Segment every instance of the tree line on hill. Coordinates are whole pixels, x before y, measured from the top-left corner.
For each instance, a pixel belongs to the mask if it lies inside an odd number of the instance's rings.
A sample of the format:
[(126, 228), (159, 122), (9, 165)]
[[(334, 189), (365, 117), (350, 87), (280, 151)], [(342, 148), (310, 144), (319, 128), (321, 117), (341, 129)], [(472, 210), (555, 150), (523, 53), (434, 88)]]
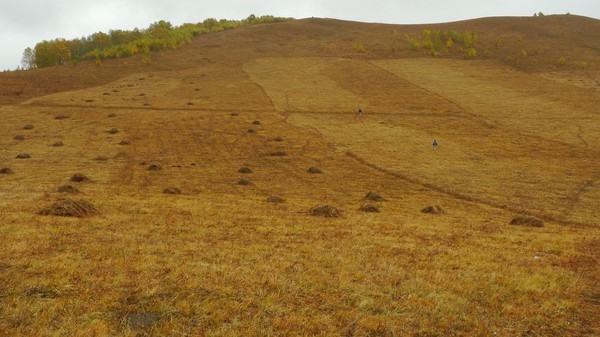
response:
[(101, 32), (95, 33), (86, 37), (70, 40), (59, 38), (49, 41), (45, 40), (36, 44), (34, 48), (25, 48), (21, 62), (23, 69), (39, 68), (78, 62), (84, 60), (95, 60), (98, 65), (105, 59), (130, 57), (137, 54), (166, 49), (177, 49), (191, 42), (193, 37), (209, 33), (232, 29), (242, 26), (270, 23), (284, 22), (294, 20), (293, 18), (275, 17), (270, 15), (260, 16), (251, 15), (244, 20), (232, 20), (208, 18), (197, 24), (187, 23), (180, 26), (173, 26), (170, 22), (162, 20), (151, 24), (147, 29), (119, 30), (111, 30), (107, 33)]

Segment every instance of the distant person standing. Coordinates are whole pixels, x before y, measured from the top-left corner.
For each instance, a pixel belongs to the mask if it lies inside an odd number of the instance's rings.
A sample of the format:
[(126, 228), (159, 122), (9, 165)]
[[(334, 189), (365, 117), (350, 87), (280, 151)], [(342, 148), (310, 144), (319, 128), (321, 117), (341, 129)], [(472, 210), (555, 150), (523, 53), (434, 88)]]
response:
[(436, 141), (435, 138), (432, 145), (434, 150), (437, 149), (438, 145), (437, 139)]

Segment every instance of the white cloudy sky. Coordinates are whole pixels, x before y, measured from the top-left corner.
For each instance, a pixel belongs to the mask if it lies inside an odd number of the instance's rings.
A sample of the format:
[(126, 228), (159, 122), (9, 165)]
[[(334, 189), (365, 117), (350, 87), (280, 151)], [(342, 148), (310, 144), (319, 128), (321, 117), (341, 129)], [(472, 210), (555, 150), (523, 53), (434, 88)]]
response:
[(284, 0), (121, 0), (0, 0), (0, 70), (16, 68), (20, 63), (23, 50), (27, 47), (34, 47), (37, 42), (60, 37), (70, 39), (112, 29), (146, 28), (150, 23), (160, 20), (166, 20), (176, 25), (188, 22), (198, 22), (208, 18), (242, 19), (251, 14), (283, 16), (299, 18), (312, 17), (326, 17), (366, 22), (403, 23), (421, 23), (444, 22), (491, 16), (530, 16), (534, 13), (557, 14), (571, 13), (600, 19), (600, 0), (502, 0), (498, 1), (478, 0), (303, 0), (288, 1)]

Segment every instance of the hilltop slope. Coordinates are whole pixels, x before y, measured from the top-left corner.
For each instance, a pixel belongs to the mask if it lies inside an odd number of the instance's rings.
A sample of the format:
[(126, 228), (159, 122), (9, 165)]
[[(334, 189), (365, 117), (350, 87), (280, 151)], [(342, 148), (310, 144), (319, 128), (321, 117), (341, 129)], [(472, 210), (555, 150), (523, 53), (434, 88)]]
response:
[[(598, 316), (600, 229), (597, 206), (600, 202), (600, 130), (598, 70), (598, 20), (569, 16), (533, 18), (490, 18), (438, 25), (383, 25), (310, 18), (276, 25), (254, 26), (199, 37), (184, 49), (153, 54), (150, 65), (133, 58), (0, 74), (0, 318), (0, 335), (240, 335), (251, 336), (278, 335), (457, 335), (546, 335), (579, 336), (599, 334)], [(481, 49), (499, 47), (486, 59), (465, 59), (459, 49), (436, 59), (423, 50), (411, 51), (402, 36), (418, 36), (425, 28), (479, 31)], [(91, 202), (99, 214), (78, 218), (45, 215), (67, 203), (65, 199)], [(338, 209), (340, 217), (312, 216), (312, 207), (325, 204)], [(589, 62), (585, 68), (568, 63), (561, 67), (557, 59), (564, 56)], [(515, 64), (506, 60), (525, 49), (529, 52)], [(444, 211), (435, 215), (421, 211), (434, 204)], [(514, 226), (524, 221), (541, 227)], [(378, 192), (384, 200), (366, 197)]]

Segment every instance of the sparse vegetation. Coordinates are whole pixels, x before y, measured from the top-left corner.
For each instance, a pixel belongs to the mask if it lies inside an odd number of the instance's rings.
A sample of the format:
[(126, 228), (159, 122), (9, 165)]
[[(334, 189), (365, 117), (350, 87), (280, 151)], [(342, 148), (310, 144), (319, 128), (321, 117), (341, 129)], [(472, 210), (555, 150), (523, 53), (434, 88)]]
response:
[[(596, 257), (600, 255), (597, 164), (595, 75), (598, 57), (578, 44), (594, 34), (594, 19), (555, 16), (540, 20), (529, 18), (494, 18), (427, 26), (481, 31), (478, 58), (490, 47), (492, 60), (465, 61), (461, 42), (441, 40), (442, 55), (433, 60), (428, 49), (408, 50), (403, 39), (390, 51), (390, 31), (421, 32), (424, 26), (395, 26), (313, 19), (202, 36), (189, 48), (152, 55), (154, 63), (142, 66), (139, 58), (105, 63), (98, 69), (89, 61), (73, 66), (0, 74), (1, 167), (14, 169), (14, 175), (0, 175), (0, 336), (588, 336), (600, 328), (594, 294), (600, 281)], [(56, 202), (63, 197), (92, 203), (99, 216), (81, 216)], [(544, 227), (509, 224), (515, 217), (540, 219)], [(426, 205), (441, 205), (447, 212), (438, 216), (419, 212)], [(368, 41), (368, 53), (355, 55), (351, 41)], [(69, 177), (79, 171), (94, 179), (89, 183), (69, 182)], [(498, 63), (510, 54), (520, 63), (517, 70)], [(311, 216), (311, 207), (318, 204), (338, 208)], [(142, 108), (141, 91), (152, 100), (152, 108)], [(34, 155), (32, 161), (13, 158), (22, 151)], [(556, 64), (566, 49), (568, 61), (563, 68)], [(309, 166), (324, 170), (322, 176), (307, 173)], [(586, 72), (576, 67), (576, 60), (587, 60)], [(60, 149), (48, 146), (59, 139), (68, 145)], [(252, 175), (237, 172), (241, 165), (252, 168)], [(21, 131), (26, 122), (36, 124), (33, 131)], [(11, 140), (16, 133), (25, 134), (25, 142)], [(277, 150), (288, 151), (286, 157), (270, 157)], [(359, 105), (366, 118), (353, 119)], [(169, 185), (184, 193), (163, 193)], [(113, 136), (106, 133), (114, 126), (122, 132)], [(56, 122), (59, 113), (72, 118)], [(250, 126), (259, 131), (252, 135), (245, 133)], [(443, 145), (432, 150), (433, 138)], [(164, 170), (148, 172), (151, 164)], [(119, 146), (127, 138), (134, 146)], [(114, 110), (119, 118), (106, 118)]]
[(478, 32), (474, 32), (466, 31), (462, 34), (454, 30), (449, 30), (445, 31), (425, 29), (419, 37), (411, 36), (407, 34), (405, 37), (409, 45), (409, 49), (415, 51), (422, 49), (427, 50), (431, 56), (439, 56), (449, 54), (456, 44), (462, 45), (461, 49), (464, 56), (469, 58), (473, 58), (477, 57), (477, 44), (479, 40), (479, 36)]

